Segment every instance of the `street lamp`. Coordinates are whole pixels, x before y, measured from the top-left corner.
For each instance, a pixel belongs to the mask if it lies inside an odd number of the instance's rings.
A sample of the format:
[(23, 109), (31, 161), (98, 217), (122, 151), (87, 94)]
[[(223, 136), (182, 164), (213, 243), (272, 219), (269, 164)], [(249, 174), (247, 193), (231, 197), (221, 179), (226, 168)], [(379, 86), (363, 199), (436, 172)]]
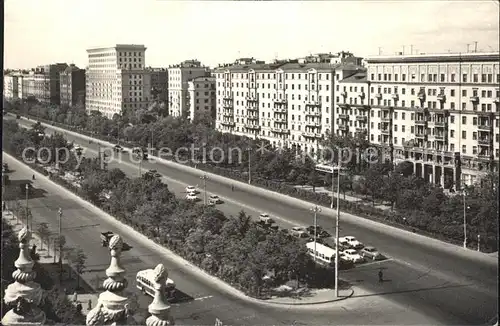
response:
[(206, 174), (205, 174), (199, 178), (203, 180), (204, 194), (204, 205), (207, 205), (207, 198), (206, 185), (206, 181), (208, 178)]
[(247, 149), (248, 153), (248, 184), (251, 184), (251, 154), (252, 148), (248, 147)]
[(467, 249), (467, 227), (466, 210), (470, 208), (470, 207), (466, 205), (466, 190), (465, 183), (462, 188), (463, 202), (463, 233), (464, 235), (463, 248)]
[(314, 249), (315, 253), (314, 258), (314, 262), (316, 262), (316, 258), (317, 252), (316, 248), (317, 240), (317, 213), (320, 212), (321, 212), (321, 208), (317, 207), (319, 206), (315, 206), (310, 209), (313, 212), (314, 216)]
[(335, 240), (336, 243), (335, 248), (335, 289), (336, 297), (339, 298), (339, 234), (340, 212), (340, 182), (341, 160), (341, 153), (339, 153), (337, 168), (337, 205), (336, 210), (337, 208), (336, 228), (335, 233), (336, 231)]
[(29, 220), (28, 209), (29, 211), (28, 205), (29, 189), (29, 185), (27, 184), (25, 185), (26, 193), (26, 206), (25, 210), (26, 218), (26, 227), (31, 231), (32, 231), (29, 227)]
[(62, 235), (62, 210), (60, 207), (58, 210), (58, 233), (59, 237), (58, 241), (59, 251), (59, 274), (60, 282), (62, 279), (63, 268), (62, 261), (62, 243), (61, 239)]

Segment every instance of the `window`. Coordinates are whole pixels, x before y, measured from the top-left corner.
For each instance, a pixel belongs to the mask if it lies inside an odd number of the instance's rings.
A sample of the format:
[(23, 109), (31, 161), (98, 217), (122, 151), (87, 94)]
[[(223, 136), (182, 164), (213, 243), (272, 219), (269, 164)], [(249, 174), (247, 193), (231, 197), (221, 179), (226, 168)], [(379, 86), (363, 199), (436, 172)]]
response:
[(482, 74), (481, 78), (481, 82), (484, 83), (486, 83), (487, 78), (486, 74)]
[(464, 116), (462, 118), (462, 124), (466, 124), (467, 120), (467, 118), (468, 117)]
[(466, 83), (467, 81), (467, 74), (463, 74), (462, 78), (462, 82)]
[(473, 74), (473, 82), (477, 83), (478, 81), (478, 74)]
[(455, 123), (455, 116), (451, 115), (450, 117), (450, 121), (452, 124)]
[(478, 118), (477, 117), (473, 117), (473, 125), (476, 126), (478, 121)]
[(462, 139), (466, 139), (466, 131), (462, 131)]
[(403, 112), (402, 115), (401, 119), (402, 117), (402, 120), (405, 120), (405, 112)]
[(467, 150), (467, 149), (466, 145), (462, 145), (462, 154), (466, 154)]
[(477, 132), (473, 132), (473, 140), (477, 140)]
[(453, 88), (450, 92), (450, 96), (453, 97), (455, 96), (455, 91)]
[(450, 138), (454, 138), (455, 136), (455, 130), (450, 130)]
[(451, 75), (451, 82), (455, 82), (455, 75), (453, 72)]
[(401, 131), (404, 132), (405, 132), (405, 125), (402, 125), (402, 127)]

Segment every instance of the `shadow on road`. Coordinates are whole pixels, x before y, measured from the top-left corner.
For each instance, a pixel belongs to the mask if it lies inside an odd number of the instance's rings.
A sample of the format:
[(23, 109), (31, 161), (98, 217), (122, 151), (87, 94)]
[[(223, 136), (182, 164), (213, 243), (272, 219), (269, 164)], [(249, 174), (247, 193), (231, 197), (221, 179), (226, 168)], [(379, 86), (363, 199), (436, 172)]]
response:
[(21, 201), (26, 199), (26, 194), (25, 185), (28, 184), (29, 186), (28, 195), (28, 199), (33, 199), (46, 197), (47, 192), (43, 189), (34, 187), (32, 180), (27, 179), (23, 179), (19, 180), (10, 180), (8, 185), (6, 185), (3, 201), (13, 201), (17, 200)]
[(59, 263), (38, 263), (39, 265), (38, 271), (39, 277), (43, 279), (41, 283), (42, 287), (47, 290), (51, 289), (54, 285), (60, 285), (59, 287), (64, 290), (66, 294), (72, 294), (76, 291), (80, 294), (90, 294), (95, 292), (91, 285), (74, 272), (68, 264), (63, 264), (62, 274), (60, 274)]
[(194, 300), (195, 299), (191, 296), (177, 289), (173, 298), (170, 300), (169, 301), (173, 303), (184, 303), (189, 302)]
[[(386, 295), (395, 294), (410, 293), (414, 293), (428, 291), (447, 289), (465, 287), (472, 286), (472, 284), (467, 284), (463, 285), (455, 285), (439, 286), (424, 288), (415, 289), (407, 290), (399, 290), (389, 291), (383, 292), (383, 288), (381, 290), (382, 292), (378, 292), (375, 289), (375, 293), (374, 293), (359, 295), (354, 294), (353, 297), (358, 297), (356, 298), (365, 297), (375, 296)], [(384, 280), (384, 281), (380, 286), (384, 287), (383, 283), (387, 282), (391, 282), (391, 280)]]

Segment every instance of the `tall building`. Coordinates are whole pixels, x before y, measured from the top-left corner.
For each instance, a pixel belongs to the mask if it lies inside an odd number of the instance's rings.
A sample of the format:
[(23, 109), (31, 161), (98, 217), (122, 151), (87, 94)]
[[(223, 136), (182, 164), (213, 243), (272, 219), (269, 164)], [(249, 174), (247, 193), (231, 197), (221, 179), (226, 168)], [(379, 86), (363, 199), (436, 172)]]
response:
[(143, 45), (133, 45), (117, 44), (116, 46), (105, 48), (95, 48), (87, 50), (89, 62), (88, 68), (86, 74), (86, 112), (99, 111), (108, 118), (112, 118), (114, 114), (121, 114), (124, 109), (143, 109), (147, 108), (151, 95), (151, 76), (145, 65), (145, 55), (146, 47)]
[(215, 77), (196, 77), (188, 82), (188, 98), (189, 114), (189, 118), (192, 122), (200, 113), (206, 113), (205, 117), (206, 116), (210, 116), (215, 122), (216, 104), (216, 84)]
[(78, 104), (85, 105), (85, 70), (78, 68), (73, 64), (68, 67), (64, 71), (60, 73), (60, 104), (63, 105), (72, 106)]
[(57, 63), (48, 65), (40, 66), (32, 70), (27, 74), (23, 76), (22, 85), (22, 92), (23, 98), (33, 98), (43, 103), (60, 104), (60, 80), (59, 76), (60, 72), (64, 71), (68, 66), (66, 63)]
[(19, 81), (20, 79), (22, 83), (22, 76), (13, 72), (10, 73), (5, 75), (4, 76), (4, 98), (8, 100), (20, 99), (19, 88)]
[(168, 67), (168, 79), (169, 115), (176, 116), (182, 116), (183, 114), (187, 115), (189, 110), (189, 102), (187, 101), (188, 91), (188, 81), (193, 79), (193, 78), (205, 76), (210, 76), (210, 70), (206, 67), (201, 65), (200, 61), (194, 60), (187, 60), (179, 64)]
[(151, 99), (159, 101), (167, 101), (168, 97), (168, 70), (165, 68), (147, 68), (151, 76)]
[(336, 95), (337, 105), (335, 109), (338, 115), (334, 128), (338, 134), (347, 133), (352, 135), (362, 133), (373, 143), (379, 145), (385, 150), (386, 156), (394, 162), (409, 161), (414, 164), (414, 172), (428, 181), (442, 185), (451, 184), (459, 187), (463, 184), (473, 184), (482, 173), (492, 170), (498, 171), (499, 149), (499, 86), (500, 82), (499, 53), (466, 53), (462, 54), (381, 56), (365, 59), (367, 73), (354, 75), (344, 79), (336, 86), (340, 94)]
[(335, 87), (339, 81), (362, 70), (361, 66), (345, 62), (345, 57), (340, 59), (338, 54), (320, 54), (294, 60), (277, 61), (268, 64), (251, 58), (237, 59), (234, 64), (227, 64), (216, 68), (217, 109), (216, 126), (219, 131), (269, 140), (273, 145), (299, 149), (313, 154), (318, 152), (321, 139), (328, 133), (332, 132), (336, 94)]

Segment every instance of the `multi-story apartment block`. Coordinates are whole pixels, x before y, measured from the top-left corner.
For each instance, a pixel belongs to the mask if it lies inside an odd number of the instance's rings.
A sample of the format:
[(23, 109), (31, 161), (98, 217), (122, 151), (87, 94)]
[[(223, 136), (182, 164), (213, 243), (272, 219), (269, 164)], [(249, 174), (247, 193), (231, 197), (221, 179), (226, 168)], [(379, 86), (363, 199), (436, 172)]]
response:
[(85, 105), (85, 70), (77, 67), (73, 64), (72, 64), (60, 73), (60, 104), (63, 105), (72, 106), (78, 104)]
[(253, 59), (239, 59), (233, 64), (221, 66), (216, 69), (217, 108), (216, 127), (220, 131), (269, 140), (273, 145), (299, 149), (311, 153), (318, 153), (321, 139), (328, 133), (332, 132), (336, 94), (335, 87), (339, 81), (360, 71), (362, 67), (344, 62), (338, 59), (338, 55), (321, 54), (296, 60), (279, 61), (269, 64)]
[(187, 60), (179, 64), (168, 67), (168, 79), (169, 115), (176, 116), (180, 116), (187, 115), (189, 111), (189, 101), (187, 101), (188, 93), (188, 82), (194, 78), (199, 77), (211, 76), (210, 70), (206, 67), (201, 65), (200, 61), (194, 60)]
[(117, 44), (116, 46), (105, 48), (96, 48), (87, 50), (89, 61), (88, 68), (86, 74), (86, 112), (99, 111), (108, 118), (112, 118), (114, 114), (121, 114), (123, 109), (143, 109), (147, 108), (150, 98), (151, 84), (151, 75), (145, 66), (145, 55), (146, 47), (143, 45), (131, 45)]
[(152, 99), (164, 102), (168, 100), (168, 70), (165, 68), (147, 68), (151, 76), (151, 95)]
[(203, 112), (206, 113), (215, 121), (216, 105), (216, 84), (215, 77), (196, 77), (188, 82), (188, 96), (189, 114), (189, 118), (192, 122), (196, 116)]
[(60, 72), (64, 71), (68, 66), (66, 63), (57, 63), (43, 66), (39, 66), (23, 76), (22, 85), (22, 94), (23, 98), (33, 98), (43, 103), (60, 104), (60, 80), (59, 76)]
[(340, 96), (336, 98), (338, 118), (334, 127), (338, 132), (361, 133), (367, 137), (369, 141), (380, 146), (385, 152), (385, 156), (394, 162), (405, 161), (413, 162), (415, 173), (431, 182), (445, 185), (445, 179), (459, 187), (462, 183), (473, 184), (484, 171), (498, 170), (499, 150), (499, 89), (500, 77), (499, 62), (500, 58), (498, 53), (468, 53), (464, 54), (419, 55), (366, 58), (367, 73), (350, 76), (339, 83)]
[[(4, 98), (8, 100), (12, 100), (19, 99), (20, 97), (19, 88), (19, 84), (20, 80), (22, 86), (22, 75), (14, 73), (10, 73), (4, 76)], [(21, 94), (22, 96), (22, 91)]]

